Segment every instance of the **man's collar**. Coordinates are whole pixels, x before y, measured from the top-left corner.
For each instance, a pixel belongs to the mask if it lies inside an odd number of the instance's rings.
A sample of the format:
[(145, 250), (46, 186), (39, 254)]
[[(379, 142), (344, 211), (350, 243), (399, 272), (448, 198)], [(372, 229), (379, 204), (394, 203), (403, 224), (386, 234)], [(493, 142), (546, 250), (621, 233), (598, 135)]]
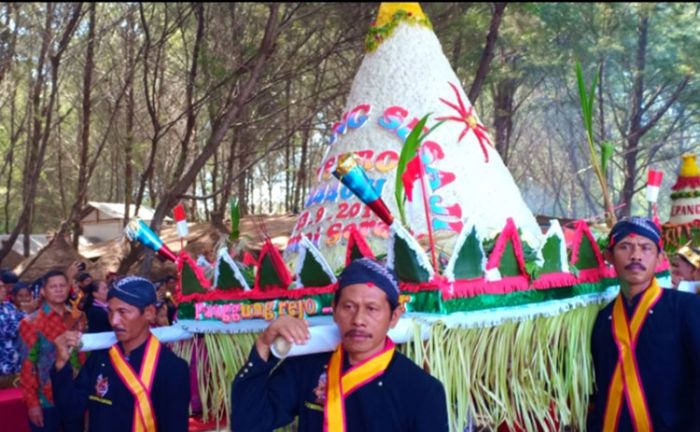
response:
[(629, 309), (634, 310), (642, 297), (656, 282), (657, 284), (656, 278), (652, 278), (649, 282), (648, 286), (643, 290), (636, 294), (629, 300), (625, 295), (621, 293), (623, 300), (623, 304)]
[(145, 347), (149, 341), (150, 337), (145, 339), (143, 343), (134, 349), (127, 355), (124, 349), (122, 342), (117, 343), (120, 351), (124, 356), (124, 357), (128, 359), (137, 358), (141, 358), (145, 349)]

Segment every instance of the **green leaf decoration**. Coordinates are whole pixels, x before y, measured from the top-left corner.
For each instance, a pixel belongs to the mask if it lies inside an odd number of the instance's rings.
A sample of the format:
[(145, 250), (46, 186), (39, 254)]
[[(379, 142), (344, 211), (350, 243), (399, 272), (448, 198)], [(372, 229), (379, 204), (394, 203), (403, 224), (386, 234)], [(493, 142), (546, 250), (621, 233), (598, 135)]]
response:
[(499, 270), (500, 274), (504, 277), (509, 276), (517, 276), (521, 274), (517, 259), (514, 252), (512, 242), (508, 240), (507, 242), (499, 263)]
[(598, 267), (598, 261), (593, 248), (588, 237), (584, 235), (581, 239), (578, 252), (578, 259), (575, 265), (576, 268), (580, 270), (594, 268)]
[(542, 272), (542, 267), (539, 266), (536, 262), (532, 261), (533, 262), (525, 262), (525, 269), (526, 273), (530, 276), (531, 279), (535, 279), (539, 278), (539, 277)]
[(207, 292), (201, 285), (196, 275), (189, 262), (185, 261), (183, 264), (181, 272), (181, 288), (183, 295), (187, 295), (197, 293), (202, 293)]
[(238, 280), (235, 276), (234, 271), (229, 264), (229, 263), (222, 259), (218, 262), (218, 277), (216, 281), (216, 286), (220, 289), (226, 290), (233, 289), (240, 290), (244, 290), (243, 286)]
[(429, 281), (430, 277), (429, 272), (421, 266), (416, 254), (409, 245), (407, 241), (395, 234), (393, 247), (394, 249), (394, 260), (393, 267), (397, 276), (400, 281), (417, 283)]
[[(521, 244), (523, 255), (524, 263), (537, 261), (538, 257), (538, 251), (530, 246), (525, 240), (521, 240)], [(519, 239), (523, 238), (522, 230), (519, 227), (517, 231)]]
[(670, 198), (674, 200), (676, 199), (691, 198), (696, 198), (700, 197), (700, 190), (695, 190), (693, 191), (685, 191), (675, 192), (671, 193)]
[(413, 128), (406, 139), (401, 152), (397, 166), (395, 190), (395, 196), (401, 221), (404, 226), (407, 226), (404, 207), (405, 196), (402, 178), (408, 162), (416, 156), (422, 142), (431, 132), (444, 123), (444, 121), (440, 121), (428, 130), (425, 134), (421, 135), (430, 114), (426, 114)]
[(546, 241), (542, 249), (542, 253), (544, 260), (544, 264), (541, 270), (543, 274), (550, 273), (555, 273), (563, 271), (561, 267), (561, 239), (556, 236), (551, 236)]
[(576, 72), (581, 108), (584, 125), (588, 138), (589, 149), (594, 163), (599, 159), (598, 155), (593, 146), (593, 103), (595, 99), (594, 93), (598, 78), (597, 73), (594, 77), (589, 91), (586, 90), (582, 68), (580, 62), (577, 62), (576, 67)]
[(333, 282), (320, 263), (316, 259), (314, 255), (309, 250), (305, 255), (301, 270), (298, 275), (303, 286), (306, 287), (319, 287), (328, 285)]
[(231, 226), (231, 232), (229, 238), (230, 242), (234, 242), (238, 240), (240, 236), (240, 207), (237, 198), (233, 197), (230, 202)]
[(570, 273), (575, 277), (578, 278), (580, 274), (578, 268), (577, 268), (574, 266), (570, 266), (569, 269)]
[(427, 17), (421, 18), (413, 16), (403, 10), (399, 10), (394, 15), (389, 23), (381, 27), (375, 26), (371, 27), (365, 39), (365, 47), (367, 51), (372, 52), (376, 50), (382, 42), (390, 37), (401, 22), (405, 22), (411, 25), (419, 25), (432, 30), (432, 25)]
[(408, 162), (415, 157), (420, 146), (422, 131), (430, 114), (427, 114), (416, 124), (407, 137), (402, 148), (397, 167), (396, 175), (395, 196), (400, 217), (403, 225), (406, 225), (404, 206), (404, 201), (405, 197), (402, 177), (406, 169)]
[(482, 262), (484, 257), (479, 239), (477, 237), (476, 229), (474, 226), (472, 230), (457, 253), (458, 255), (454, 267), (454, 275), (455, 279), (472, 279), (481, 277), (483, 275)]
[(258, 270), (259, 278), (259, 285), (261, 290), (277, 287), (282, 288), (286, 288), (282, 282), (275, 269), (273, 265), (271, 257), (269, 255), (265, 255), (260, 266)]
[(586, 90), (582, 68), (580, 62), (577, 62), (576, 67), (576, 71), (577, 81), (584, 125), (589, 136), (592, 140), (593, 134), (593, 103), (595, 99), (594, 93), (597, 83), (598, 77), (597, 73), (594, 77), (589, 91)]
[(240, 269), (243, 276), (245, 280), (249, 287), (250, 287), (254, 286), (255, 278), (255, 273), (256, 267), (252, 265), (250, 266), (242, 266)]
[(614, 153), (614, 147), (613, 143), (609, 141), (606, 141), (601, 144), (601, 168), (603, 173), (607, 173), (608, 164)]

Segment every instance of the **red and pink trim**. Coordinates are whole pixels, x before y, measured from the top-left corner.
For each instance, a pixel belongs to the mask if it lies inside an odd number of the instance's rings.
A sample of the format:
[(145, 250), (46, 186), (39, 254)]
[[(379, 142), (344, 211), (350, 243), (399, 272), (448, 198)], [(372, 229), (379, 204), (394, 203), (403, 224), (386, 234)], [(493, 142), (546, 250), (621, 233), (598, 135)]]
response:
[(572, 247), (572, 254), (570, 263), (575, 266), (578, 262), (580, 249), (584, 235), (590, 244), (598, 263), (598, 267), (602, 269), (605, 268), (605, 263), (597, 243), (593, 237), (587, 224), (582, 220), (577, 220)]
[(361, 254), (365, 257), (374, 259), (375, 257), (370, 247), (364, 238), (359, 231), (354, 225), (350, 224), (348, 230), (348, 241), (346, 250), (345, 265), (349, 265), (352, 260), (351, 258), (353, 249), (357, 248)]
[(514, 252), (519, 269), (521, 275), (528, 279), (530, 279), (526, 271), (522, 245), (514, 222), (512, 218), (508, 218), (505, 226), (501, 234), (499, 235), (495, 245), (489, 257), (486, 267), (487, 271), (498, 267), (500, 263), (508, 241), (511, 241), (513, 252)]
[(179, 254), (176, 261), (178, 271), (177, 290), (176, 296), (182, 296), (182, 271), (185, 263), (187, 263), (194, 273), (202, 288), (207, 289), (211, 289), (211, 283), (206, 277), (201, 269), (187, 252), (183, 249)]
[(700, 177), (694, 176), (692, 177), (679, 177), (676, 182), (671, 189), (675, 191), (680, 189), (689, 188), (700, 188)]
[(269, 255), (274, 269), (283, 287), (288, 287), (292, 280), (290, 273), (282, 257), (279, 252), (274, 246), (270, 240), (266, 239), (259, 256), (254, 286), (255, 289), (264, 289), (268, 287), (260, 287), (260, 276), (263, 260), (264, 262), (265, 257)]

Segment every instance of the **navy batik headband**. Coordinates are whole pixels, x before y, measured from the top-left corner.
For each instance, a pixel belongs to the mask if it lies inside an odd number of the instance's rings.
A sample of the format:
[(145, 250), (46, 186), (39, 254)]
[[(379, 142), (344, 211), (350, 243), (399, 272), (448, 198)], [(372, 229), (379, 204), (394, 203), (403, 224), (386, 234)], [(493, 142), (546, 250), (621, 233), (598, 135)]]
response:
[(366, 284), (373, 285), (385, 292), (392, 310), (398, 306), (399, 298), (399, 288), (397, 280), (393, 272), (381, 264), (369, 258), (361, 258), (353, 261), (343, 270), (338, 279), (338, 291), (342, 290), (344, 287), (355, 284)]
[(649, 239), (656, 244), (660, 251), (662, 247), (660, 229), (652, 220), (641, 217), (629, 217), (618, 222), (612, 229), (608, 238), (608, 247), (611, 249), (621, 240), (631, 234), (639, 235)]
[(143, 308), (150, 305), (155, 304), (157, 300), (155, 287), (152, 282), (144, 278), (136, 276), (128, 276), (114, 283), (112, 288), (108, 291), (108, 299), (117, 298), (133, 306)]

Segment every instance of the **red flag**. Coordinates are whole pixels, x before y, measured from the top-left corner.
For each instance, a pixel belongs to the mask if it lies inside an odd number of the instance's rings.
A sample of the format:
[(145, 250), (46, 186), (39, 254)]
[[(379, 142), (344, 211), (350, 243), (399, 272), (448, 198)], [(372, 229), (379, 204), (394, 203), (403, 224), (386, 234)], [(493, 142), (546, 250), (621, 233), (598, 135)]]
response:
[(652, 186), (660, 186), (662, 181), (663, 175), (663, 171), (651, 169), (649, 169), (648, 176), (648, 184)]
[(659, 192), (663, 176), (663, 172), (652, 169), (649, 169), (648, 174), (648, 181), (646, 193), (647, 197), (647, 201), (654, 203), (658, 202), (657, 201)]
[(180, 238), (186, 237), (188, 234), (188, 228), (186, 219), (186, 215), (184, 206), (182, 203), (178, 203), (173, 210), (173, 215), (176, 221), (177, 231)]
[(421, 178), (421, 166), (420, 155), (417, 155), (407, 163), (406, 168), (402, 176), (402, 180), (407, 198), (409, 202), (413, 202), (413, 193), (414, 183)]

